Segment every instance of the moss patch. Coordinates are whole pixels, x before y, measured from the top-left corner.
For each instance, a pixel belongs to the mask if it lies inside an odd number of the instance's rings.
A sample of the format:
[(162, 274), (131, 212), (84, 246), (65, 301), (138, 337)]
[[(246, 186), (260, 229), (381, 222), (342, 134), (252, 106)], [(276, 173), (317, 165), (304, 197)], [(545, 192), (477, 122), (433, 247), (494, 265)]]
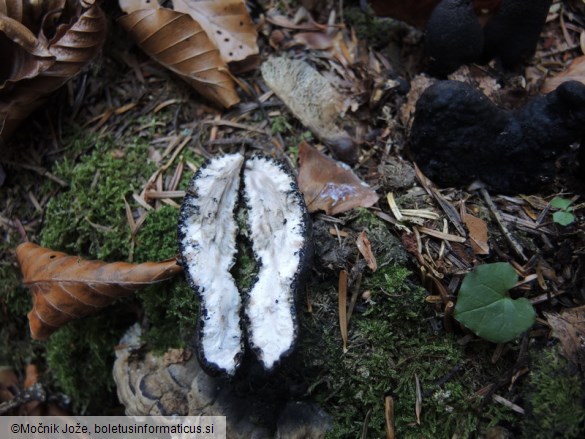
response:
[(524, 437), (540, 439), (551, 438), (582, 438), (585, 434), (585, 386), (581, 378), (578, 374), (559, 353), (558, 349), (553, 348), (533, 353), (533, 362), (530, 374), (529, 383), (525, 394), (527, 415), (523, 423), (523, 429)]
[(112, 140), (97, 140), (92, 136), (74, 141), (96, 146), (91, 153), (82, 157), (79, 163), (67, 158), (57, 165), (54, 173), (69, 184), (69, 188), (50, 201), (47, 208), (45, 222), (41, 235), (41, 244), (46, 247), (64, 251), (73, 254), (79, 254), (102, 260), (124, 260), (128, 258), (130, 243), (130, 230), (127, 223), (124, 207), (124, 199), (138, 189), (156, 168), (147, 158), (147, 143), (130, 143), (122, 150), (117, 149)]
[(113, 408), (119, 405), (115, 391), (115, 384), (113, 380), (111, 370), (114, 358), (114, 348), (125, 331), (132, 322), (132, 317), (119, 309), (110, 308), (101, 314), (81, 320), (70, 323), (53, 334), (46, 345), (48, 374), (52, 376), (59, 385), (62, 391), (70, 397), (73, 405), (74, 412), (78, 414), (95, 414), (105, 415)]

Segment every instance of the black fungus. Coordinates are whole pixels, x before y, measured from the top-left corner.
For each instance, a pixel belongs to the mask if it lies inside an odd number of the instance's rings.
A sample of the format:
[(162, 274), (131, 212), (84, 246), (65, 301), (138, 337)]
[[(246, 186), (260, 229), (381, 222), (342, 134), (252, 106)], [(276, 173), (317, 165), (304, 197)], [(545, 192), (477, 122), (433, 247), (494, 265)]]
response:
[(484, 30), (485, 39), (482, 60), (488, 62), (494, 58), (499, 59), (505, 68), (512, 68), (527, 61), (534, 53), (541, 31), (546, 19), (552, 0), (503, 0), (494, 17), (489, 21)]
[(456, 81), (441, 81), (428, 88), (417, 102), (414, 120), (409, 139), (409, 153), (425, 175), (438, 184), (447, 187), (464, 187), (479, 179), (489, 190), (509, 194), (534, 192), (552, 181), (556, 174), (555, 162), (561, 154), (570, 152), (570, 145), (585, 138), (585, 85), (578, 82), (568, 82), (561, 85), (553, 92), (533, 99), (523, 107), (513, 112), (500, 109), (479, 91), (467, 84)]
[(471, 0), (443, 0), (434, 9), (427, 23), (425, 42), (425, 51), (430, 60), (430, 71), (437, 76), (445, 76), (453, 72), (461, 65), (477, 61), (481, 56), (483, 47), (483, 32), (477, 17), (474, 12)]

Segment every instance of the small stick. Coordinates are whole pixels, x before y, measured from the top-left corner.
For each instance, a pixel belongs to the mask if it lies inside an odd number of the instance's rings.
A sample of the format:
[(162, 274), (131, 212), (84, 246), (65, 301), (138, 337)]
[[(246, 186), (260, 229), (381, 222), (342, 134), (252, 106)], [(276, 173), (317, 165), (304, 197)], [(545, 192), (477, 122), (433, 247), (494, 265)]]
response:
[(525, 255), (521, 246), (520, 245), (508, 230), (502, 220), (499, 213), (488, 192), (484, 188), (480, 188), (480, 192), (486, 203), (489, 209), (497, 223), (504, 236), (516, 254), (520, 257), (526, 262), (528, 259)]

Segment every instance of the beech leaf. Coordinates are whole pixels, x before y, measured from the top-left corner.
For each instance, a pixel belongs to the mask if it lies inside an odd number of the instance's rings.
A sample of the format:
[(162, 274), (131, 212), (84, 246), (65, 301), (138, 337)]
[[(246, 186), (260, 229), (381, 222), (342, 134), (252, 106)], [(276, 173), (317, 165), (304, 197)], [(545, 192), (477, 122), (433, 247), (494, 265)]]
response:
[(486, 223), (480, 218), (463, 212), (462, 218), (469, 232), (469, 242), (475, 254), (485, 255), (489, 254), (488, 233), (488, 229)]
[(219, 50), (222, 58), (226, 63), (237, 61), (242, 61), (249, 57), (259, 53), (257, 42), (257, 31), (249, 15), (244, 0), (173, 0), (173, 6), (176, 11), (189, 14), (203, 29)]
[(137, 10), (120, 18), (119, 23), (148, 55), (164, 66), (177, 74), (205, 97), (222, 106), (228, 108), (238, 103), (239, 99), (235, 90), (234, 82), (226, 64), (221, 58), (218, 50), (199, 24), (188, 15), (183, 13), (164, 8)]
[[(17, 127), (31, 112), (44, 103), (46, 97), (73, 77), (97, 55), (105, 39), (106, 31), (106, 19), (100, 8), (96, 4), (84, 10), (74, 2), (77, 14), (71, 21), (65, 14), (59, 18), (65, 21), (56, 27), (54, 35), (49, 42), (44, 35), (40, 21), (32, 27), (41, 29), (36, 37), (25, 26), (16, 26), (5, 16), (0, 18), (0, 37), (0, 57), (8, 59), (9, 71), (6, 77), (0, 77), (0, 138), (6, 140)], [(55, 14), (55, 10), (45, 11), (46, 15)], [(1, 74), (5, 75), (4, 66)], [(49, 7), (54, 2), (48, 2)], [(47, 2), (40, 2), (41, 6)]]
[(159, 262), (148, 262), (140, 264), (134, 264), (123, 262), (106, 263), (101, 261), (90, 261), (42, 247), (32, 243), (24, 243), (17, 247), (16, 252), (23, 276), (23, 283), (31, 290), (33, 298), (33, 308), (28, 314), (32, 339), (46, 339), (57, 329), (72, 320), (80, 318), (96, 312), (110, 304), (117, 299), (131, 294), (136, 290), (170, 278), (182, 271), (182, 267), (177, 264), (175, 259)]
[(305, 142), (302, 142), (299, 147), (299, 169), (298, 182), (299, 188), (303, 194), (309, 212), (314, 212), (318, 210), (323, 210), (329, 215), (333, 215), (359, 207), (370, 207), (378, 201), (378, 195), (364, 182), (359, 179), (348, 166), (328, 157)]
[(459, 292), (454, 314), (456, 320), (482, 338), (495, 343), (503, 343), (513, 339), (530, 328), (535, 320), (535, 312), (530, 301), (526, 298), (512, 299), (505, 293), (517, 283), (518, 277), (513, 267), (508, 263), (494, 263), (479, 266), (465, 276)]

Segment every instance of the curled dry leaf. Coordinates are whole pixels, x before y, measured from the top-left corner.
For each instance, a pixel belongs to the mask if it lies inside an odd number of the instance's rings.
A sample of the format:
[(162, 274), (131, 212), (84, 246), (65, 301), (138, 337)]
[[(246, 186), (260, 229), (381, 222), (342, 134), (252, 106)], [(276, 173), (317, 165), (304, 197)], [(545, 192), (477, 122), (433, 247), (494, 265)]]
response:
[(119, 23), (148, 55), (164, 66), (177, 74), (205, 97), (222, 106), (228, 108), (238, 103), (239, 99), (235, 90), (235, 84), (226, 64), (221, 58), (218, 49), (203, 30), (199, 23), (187, 14), (164, 8), (139, 9), (120, 18)]
[(314, 212), (318, 210), (323, 210), (331, 216), (357, 207), (371, 207), (380, 197), (364, 182), (359, 179), (348, 166), (326, 156), (305, 142), (302, 142), (299, 147), (299, 169), (298, 182), (299, 188), (303, 194), (309, 212)]
[[(29, 11), (16, 7), (18, 2), (1, 2), (0, 7), (0, 57), (7, 60), (0, 70), (0, 138), (6, 140), (29, 114), (43, 103), (46, 97), (74, 76), (95, 57), (105, 40), (106, 28), (106, 20), (100, 8), (96, 5), (85, 8), (73, 0), (56, 0), (45, 2), (34, 3), (36, 9)], [(1, 15), (4, 10), (10, 15)], [(18, 22), (20, 18), (25, 25)], [(38, 17), (34, 21), (31, 17)]]
[[(561, 83), (569, 81), (578, 81), (585, 84), (585, 56), (581, 56), (572, 60), (571, 64), (566, 70), (551, 78), (548, 78), (544, 83), (541, 90), (544, 93), (548, 93), (554, 91)], [(585, 35), (584, 31), (583, 35)]]
[(88, 261), (30, 243), (25, 243), (18, 246), (16, 252), (23, 276), (23, 283), (31, 290), (33, 297), (33, 308), (28, 315), (32, 338), (37, 339), (46, 339), (57, 329), (72, 320), (89, 315), (108, 305), (118, 298), (126, 296), (139, 289), (170, 278), (182, 271), (182, 267), (178, 265), (174, 259), (160, 262), (148, 262), (140, 264), (132, 264), (124, 262), (107, 263), (100, 261)]

